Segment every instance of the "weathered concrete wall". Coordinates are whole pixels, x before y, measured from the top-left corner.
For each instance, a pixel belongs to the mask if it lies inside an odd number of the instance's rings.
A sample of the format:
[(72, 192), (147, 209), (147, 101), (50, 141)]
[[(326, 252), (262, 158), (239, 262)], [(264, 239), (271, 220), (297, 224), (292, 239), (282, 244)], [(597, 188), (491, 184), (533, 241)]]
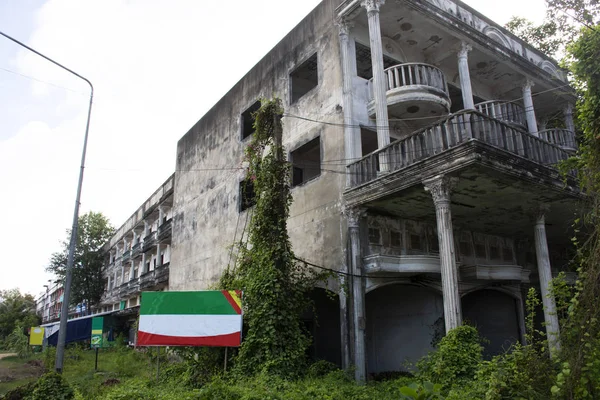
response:
[[(341, 94), (342, 80), (339, 52), (338, 29), (333, 25), (334, 9), (340, 0), (325, 0), (269, 53), (205, 115), (178, 143), (171, 261), (170, 290), (204, 289), (215, 283), (230, 261), (230, 245), (239, 239), (248, 218), (248, 211), (238, 213), (239, 200), (238, 185), (245, 175), (242, 168), (244, 148), (251, 138), (241, 140), (240, 115), (259, 98), (276, 96), (283, 99), (286, 114), (322, 121), (337, 123), (343, 122)], [(342, 257), (340, 221), (339, 211), (342, 191), (345, 180), (343, 163), (327, 161), (343, 159), (343, 128), (285, 116), (284, 122), (283, 142), (290, 151), (320, 135), (322, 172), (319, 177), (293, 189), (294, 202), (290, 211), (289, 228), (292, 243), (297, 256), (330, 268), (338, 268)], [(319, 84), (294, 104), (290, 105), (290, 87), (289, 72), (317, 52)]]

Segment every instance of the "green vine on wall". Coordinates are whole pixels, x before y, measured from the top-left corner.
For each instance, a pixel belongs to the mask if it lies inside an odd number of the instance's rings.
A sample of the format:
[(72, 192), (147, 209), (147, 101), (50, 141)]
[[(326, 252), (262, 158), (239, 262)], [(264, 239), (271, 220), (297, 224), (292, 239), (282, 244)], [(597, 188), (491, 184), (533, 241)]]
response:
[(252, 181), (256, 197), (256, 203), (249, 226), (249, 243), (240, 248), (238, 260), (234, 268), (225, 272), (220, 281), (221, 288), (243, 290), (244, 323), (247, 328), (242, 345), (235, 361), (235, 370), (245, 375), (264, 373), (290, 378), (300, 376), (306, 368), (306, 352), (311, 342), (311, 338), (303, 327), (301, 316), (311, 305), (308, 294), (320, 278), (316, 273), (295, 261), (287, 229), (287, 221), (292, 198), (290, 191), (290, 165), (285, 159), (281, 140), (283, 108), (279, 99), (261, 100), (262, 106), (254, 115), (255, 121), (254, 125), (255, 131), (251, 144), (247, 147), (245, 155), (249, 164), (247, 178)]

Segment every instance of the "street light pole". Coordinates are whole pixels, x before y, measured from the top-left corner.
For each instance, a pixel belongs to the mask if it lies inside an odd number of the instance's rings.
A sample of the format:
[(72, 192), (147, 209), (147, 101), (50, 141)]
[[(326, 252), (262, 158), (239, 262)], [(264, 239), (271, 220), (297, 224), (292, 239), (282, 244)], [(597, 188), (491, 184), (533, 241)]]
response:
[(78, 223), (81, 193), (84, 173), (87, 144), (94, 90), (92, 84), (89, 80), (57, 62), (19, 41), (0, 31), (1, 35), (63, 69), (78, 77), (88, 83), (91, 90), (87, 118), (81, 161), (73, 219), (67, 262), (65, 283), (63, 299), (61, 310), (59, 330), (56, 355), (55, 367), (56, 373), (62, 373), (63, 367), (69, 304), (74, 262), (74, 255), (77, 242)]

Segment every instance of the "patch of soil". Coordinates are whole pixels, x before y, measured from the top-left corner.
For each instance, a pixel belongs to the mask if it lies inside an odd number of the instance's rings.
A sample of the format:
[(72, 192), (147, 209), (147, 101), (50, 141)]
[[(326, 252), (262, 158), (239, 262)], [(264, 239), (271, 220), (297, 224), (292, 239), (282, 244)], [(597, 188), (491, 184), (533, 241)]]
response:
[(35, 359), (27, 362), (26, 365), (28, 365), (34, 367), (43, 368), (43, 364), (42, 360), (39, 360)]
[(106, 380), (101, 384), (104, 386), (113, 386), (120, 383), (120, 380), (115, 378), (111, 378)]

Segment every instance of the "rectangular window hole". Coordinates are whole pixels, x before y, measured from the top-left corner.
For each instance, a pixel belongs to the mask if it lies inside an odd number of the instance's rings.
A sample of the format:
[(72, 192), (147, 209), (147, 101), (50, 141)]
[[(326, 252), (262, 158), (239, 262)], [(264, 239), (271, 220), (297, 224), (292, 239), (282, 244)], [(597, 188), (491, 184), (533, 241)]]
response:
[(292, 187), (304, 184), (304, 183), (321, 175), (321, 154), (320, 137), (318, 137), (300, 147), (291, 153), (292, 171)]
[(251, 207), (256, 204), (256, 200), (254, 187), (254, 183), (250, 179), (246, 179), (239, 183), (239, 199), (240, 197), (239, 206), (239, 211), (241, 212)]
[(391, 230), (390, 233), (390, 243), (392, 247), (398, 247), (398, 248), (402, 247), (402, 236), (401, 232), (393, 230)]
[(318, 85), (318, 60), (316, 52), (309, 59), (305, 61), (293, 71), (290, 73), (291, 87), (291, 103), (294, 103)]
[(241, 136), (243, 140), (253, 134), (255, 130), (254, 127), (254, 123), (255, 119), (253, 114), (260, 109), (261, 105), (260, 101), (256, 101), (255, 103), (242, 113), (242, 129)]
[[(373, 78), (372, 69), (372, 61), (370, 48), (366, 46), (356, 43), (356, 55), (357, 75), (367, 80)], [(384, 70), (395, 65), (401, 64), (402, 63), (388, 56), (384, 55), (383, 57), (384, 65)]]
[(361, 128), (361, 139), (362, 155), (363, 157), (371, 153), (375, 152), (378, 148), (378, 141), (376, 132), (365, 128)]
[(381, 243), (381, 233), (379, 229), (375, 228), (370, 228), (368, 229), (369, 243), (371, 244), (380, 245)]

